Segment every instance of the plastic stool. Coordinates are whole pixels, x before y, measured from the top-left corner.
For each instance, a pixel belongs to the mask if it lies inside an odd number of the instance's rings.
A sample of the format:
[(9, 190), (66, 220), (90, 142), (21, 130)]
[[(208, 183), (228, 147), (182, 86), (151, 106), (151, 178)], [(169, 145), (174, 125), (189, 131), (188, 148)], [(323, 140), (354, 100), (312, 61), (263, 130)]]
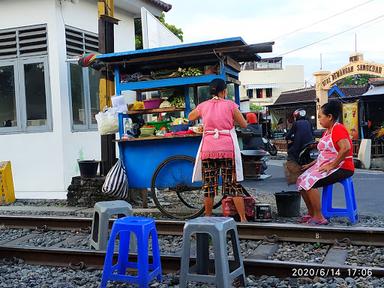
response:
[[(232, 287), (233, 280), (241, 275), (241, 282), (245, 287), (245, 276), (243, 262), (240, 252), (240, 248), (237, 229), (235, 221), (231, 218), (223, 217), (200, 217), (186, 222), (184, 226), (180, 279), (180, 288), (187, 287), (187, 282), (192, 281), (203, 282), (209, 284), (214, 284), (218, 287), (223, 288)], [(197, 235), (197, 262), (195, 267), (191, 269), (189, 265), (190, 260), (191, 236), (196, 233)], [(214, 261), (215, 267), (215, 275), (208, 274), (209, 254), (209, 247), (208, 234), (212, 237), (212, 241), (215, 257)], [(231, 273), (230, 266), (227, 250), (227, 233), (230, 233), (234, 256), (234, 268)]]
[(128, 202), (121, 200), (117, 200), (115, 201), (109, 201), (97, 202), (94, 207), (94, 212), (93, 216), (92, 229), (90, 243), (90, 247), (99, 250), (105, 250), (107, 247), (108, 236), (109, 226), (109, 221), (110, 217), (114, 215), (118, 215), (131, 216), (133, 211), (131, 206)]
[[(158, 242), (158, 238), (154, 219), (143, 217), (137, 217), (131, 216), (118, 219), (113, 224), (111, 235), (109, 239), (108, 246), (105, 258), (103, 273), (100, 287), (102, 288), (106, 287), (107, 281), (110, 280), (137, 284), (141, 287), (147, 288), (151, 280), (156, 277), (159, 282), (162, 278), (162, 272), (160, 258), (160, 252)], [(130, 241), (129, 241), (131, 232), (136, 235), (138, 245), (137, 262), (129, 262), (128, 259), (130, 248)], [(117, 263), (114, 266), (112, 263), (114, 251), (115, 240), (119, 234), (119, 250)], [(153, 263), (150, 265), (148, 258), (148, 243), (150, 235), (152, 238), (152, 255)], [(137, 269), (137, 276), (126, 275), (127, 268)]]
[(358, 221), (358, 214), (353, 182), (351, 177), (350, 177), (340, 181), (344, 188), (346, 204), (346, 208), (332, 208), (332, 199), (333, 185), (328, 185), (323, 187), (322, 196), (322, 213), (325, 218), (336, 217), (348, 217), (353, 225), (355, 223)]

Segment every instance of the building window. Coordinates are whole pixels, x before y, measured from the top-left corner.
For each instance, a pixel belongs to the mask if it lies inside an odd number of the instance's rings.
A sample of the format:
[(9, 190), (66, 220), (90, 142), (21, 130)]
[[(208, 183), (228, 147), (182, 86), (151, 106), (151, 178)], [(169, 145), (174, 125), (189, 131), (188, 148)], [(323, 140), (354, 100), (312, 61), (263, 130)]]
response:
[(247, 91), (247, 95), (249, 99), (253, 98), (253, 89), (247, 89), (246, 93)]
[(74, 131), (94, 130), (97, 129), (95, 115), (100, 111), (99, 106), (99, 86), (100, 72), (90, 68), (83, 68), (77, 64), (69, 63), (70, 71), (70, 90), (72, 114), (72, 127)]
[(256, 92), (257, 98), (263, 98), (263, 95), (262, 90), (264, 89), (256, 89)]
[(16, 94), (15, 85), (16, 87), (15, 74), (15, 66), (10, 64), (3, 64), (3, 66), (0, 66), (0, 96), (1, 100), (0, 111), (0, 126), (2, 130), (5, 127), (17, 127)]
[(14, 29), (0, 30), (0, 133), (31, 132), (43, 132), (52, 130), (52, 126), (50, 102), (49, 75), (47, 53), (47, 30), (45, 25), (22, 27)]
[(271, 98), (272, 96), (272, 88), (266, 88), (266, 96), (267, 98)]
[[(97, 129), (95, 115), (100, 111), (99, 104), (99, 88), (100, 72), (91, 68), (83, 68), (76, 64), (70, 63), (68, 65), (69, 69), (69, 86), (71, 103), (72, 125), (72, 131), (80, 131), (95, 130)], [(97, 34), (80, 30), (72, 27), (66, 27), (66, 48), (68, 56), (78, 56), (84, 53), (97, 52), (98, 50), (98, 38)]]

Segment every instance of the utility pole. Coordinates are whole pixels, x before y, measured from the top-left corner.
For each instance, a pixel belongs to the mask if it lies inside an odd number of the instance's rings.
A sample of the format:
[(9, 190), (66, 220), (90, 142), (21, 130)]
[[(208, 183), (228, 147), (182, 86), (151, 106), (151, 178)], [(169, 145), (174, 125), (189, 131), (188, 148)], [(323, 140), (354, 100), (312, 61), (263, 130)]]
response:
[[(98, 28), (99, 52), (103, 54), (108, 53), (114, 53), (114, 25), (118, 24), (118, 20), (114, 18), (114, 0), (98, 0)], [(106, 175), (116, 161), (115, 134), (110, 135), (101, 135), (101, 164), (100, 169), (101, 175)], [(114, 84), (113, 71), (108, 71), (108, 66), (107, 66), (101, 70), (101, 75), (99, 85), (99, 96), (100, 110), (103, 110), (105, 106), (111, 106), (111, 96), (114, 95)]]

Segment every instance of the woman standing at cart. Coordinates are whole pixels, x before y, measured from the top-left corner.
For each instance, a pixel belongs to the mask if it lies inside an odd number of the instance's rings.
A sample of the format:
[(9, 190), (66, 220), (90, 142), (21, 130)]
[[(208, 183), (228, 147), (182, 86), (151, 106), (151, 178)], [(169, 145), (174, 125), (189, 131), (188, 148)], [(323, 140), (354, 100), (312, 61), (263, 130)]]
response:
[(308, 214), (303, 216), (301, 222), (305, 222), (311, 224), (324, 225), (329, 223), (324, 217), (321, 212), (320, 194), (317, 188), (336, 183), (353, 175), (354, 173), (354, 165), (352, 157), (352, 143), (347, 129), (337, 121), (341, 112), (341, 104), (337, 101), (332, 101), (323, 105), (319, 113), (319, 121), (322, 126), (327, 129), (323, 135), (319, 142), (318, 147), (320, 153), (317, 159), (311, 163), (303, 166), (304, 173), (300, 175), (297, 181), (298, 190), (300, 191), (308, 209)]
[(219, 78), (211, 81), (209, 86), (212, 99), (206, 101), (198, 105), (189, 115), (189, 120), (196, 120), (202, 117), (204, 129), (202, 140), (197, 155), (193, 175), (193, 182), (203, 181), (204, 197), (205, 216), (211, 216), (213, 208), (214, 198), (218, 191), (219, 179), (220, 172), (222, 177), (222, 194), (233, 196), (233, 201), (242, 222), (246, 222), (244, 200), (242, 196), (242, 188), (236, 181), (243, 181), (243, 176), (241, 156), (236, 134), (234, 128), (235, 122), (243, 128), (247, 127), (247, 123), (239, 110), (237, 104), (232, 101), (224, 99), (227, 95), (227, 89), (225, 81)]

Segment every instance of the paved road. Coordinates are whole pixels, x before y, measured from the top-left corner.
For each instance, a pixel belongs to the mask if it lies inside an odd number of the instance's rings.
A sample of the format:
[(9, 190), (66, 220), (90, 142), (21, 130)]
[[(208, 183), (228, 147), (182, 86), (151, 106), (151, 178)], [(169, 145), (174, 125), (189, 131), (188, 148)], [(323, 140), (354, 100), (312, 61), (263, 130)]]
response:
[[(357, 169), (353, 177), (355, 192), (359, 213), (372, 216), (384, 216), (384, 172), (379, 171), (365, 170)], [(285, 181), (284, 173), (282, 165), (284, 161), (278, 160), (270, 160), (268, 163), (268, 170), (265, 172), (272, 175), (272, 177), (266, 180), (258, 181), (245, 181), (244, 186), (256, 187), (257, 191), (272, 193), (283, 191), (296, 191), (295, 185), (287, 185)], [(334, 185), (334, 203), (340, 207), (345, 207), (344, 194), (341, 184)]]

